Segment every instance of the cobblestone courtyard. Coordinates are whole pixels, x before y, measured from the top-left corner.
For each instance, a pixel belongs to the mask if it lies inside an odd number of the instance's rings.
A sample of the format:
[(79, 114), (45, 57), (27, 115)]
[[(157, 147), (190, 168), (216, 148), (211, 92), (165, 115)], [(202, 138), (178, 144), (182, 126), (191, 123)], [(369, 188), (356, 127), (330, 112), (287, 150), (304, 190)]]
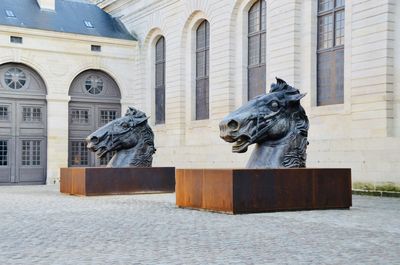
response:
[(236, 216), (180, 209), (175, 206), (175, 194), (90, 197), (79, 197), (62, 195), (58, 191), (58, 185), (46, 186), (0, 187), (0, 264), (298, 264), (302, 263), (327, 264), (400, 264), (400, 199), (354, 196), (351, 210), (339, 210), (288, 212), (242, 215)]

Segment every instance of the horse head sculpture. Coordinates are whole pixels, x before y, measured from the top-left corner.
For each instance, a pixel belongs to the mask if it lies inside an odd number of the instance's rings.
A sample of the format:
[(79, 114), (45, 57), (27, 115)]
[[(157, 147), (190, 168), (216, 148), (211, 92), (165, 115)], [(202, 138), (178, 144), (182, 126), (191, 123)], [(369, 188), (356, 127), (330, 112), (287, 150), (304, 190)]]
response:
[(89, 135), (86, 139), (88, 149), (96, 153), (100, 159), (110, 152), (116, 151), (116, 154), (112, 158), (106, 167), (151, 167), (152, 163), (152, 156), (156, 150), (154, 146), (154, 134), (147, 122), (148, 118), (146, 114), (134, 108), (129, 107), (126, 113), (123, 117), (114, 120), (105, 125)]
[(220, 136), (223, 140), (233, 143), (232, 152), (245, 153), (251, 144), (256, 144), (255, 148), (247, 164), (246, 168), (294, 168), (305, 167), (306, 163), (306, 149), (308, 144), (307, 137), (309, 125), (308, 119), (304, 110), (300, 104), (300, 99), (306, 95), (301, 94), (298, 89), (288, 85), (284, 80), (277, 78), (277, 83), (271, 85), (271, 91), (267, 94), (261, 95), (256, 97), (235, 111), (226, 116), (220, 123)]

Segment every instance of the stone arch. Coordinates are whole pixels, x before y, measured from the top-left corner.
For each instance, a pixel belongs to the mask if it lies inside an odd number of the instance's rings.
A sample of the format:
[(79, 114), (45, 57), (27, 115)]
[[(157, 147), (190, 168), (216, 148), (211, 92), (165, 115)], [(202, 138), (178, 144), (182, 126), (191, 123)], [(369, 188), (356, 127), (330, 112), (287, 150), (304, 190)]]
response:
[(114, 79), (107, 73), (101, 70), (88, 69), (82, 72), (75, 77), (71, 83), (68, 93), (72, 100), (85, 101), (106, 102), (119, 103), (121, 99), (121, 93), (118, 85)]
[[(155, 50), (154, 50), (156, 42), (162, 37), (166, 38), (165, 39), (166, 53), (168, 53), (167, 49), (168, 41), (166, 34), (162, 29), (158, 27), (154, 27), (148, 32), (144, 40), (143, 45), (144, 51), (142, 59), (144, 67), (144, 71), (143, 75), (145, 76), (144, 82), (144, 86), (146, 89), (146, 103), (145, 101), (146, 108), (146, 112), (150, 114), (150, 123), (154, 125), (155, 123), (155, 115), (156, 108), (155, 103), (155, 94), (154, 90), (155, 86), (155, 81), (154, 77), (155, 69), (154, 65), (155, 55)], [(165, 76), (166, 80), (169, 77)]]
[(121, 92), (115, 80), (108, 74), (101, 70), (89, 69), (78, 74), (71, 83), (69, 90), (69, 95), (71, 99), (68, 108), (68, 121), (69, 133), (68, 137), (69, 141), (68, 148), (68, 162), (69, 166), (102, 166), (107, 164), (112, 154), (103, 159), (97, 159), (94, 153), (89, 153), (86, 147), (85, 138), (91, 133), (100, 127), (113, 120), (121, 116)]
[[(36, 70), (29, 66), (25, 64), (21, 63), (8, 62), (0, 65), (0, 92), (3, 97), (24, 97), (45, 98), (47, 94), (47, 89), (45, 81), (42, 77)], [(20, 73), (22, 78), (25, 74), (24, 83), (22, 87), (18, 88), (21, 84), (18, 84), (12, 81), (10, 82), (6, 80), (6, 75), (14, 75), (19, 73), (13, 73), (13, 69), (19, 69), (23, 72)], [(15, 88), (10, 90), (10, 89), (10, 85)]]
[(231, 92), (234, 96), (234, 104), (235, 108), (240, 107), (247, 98), (247, 62), (248, 54), (247, 56), (248, 49), (247, 38), (248, 16), (249, 9), (259, 0), (237, 0), (234, 5), (231, 15), (230, 40), (230, 51), (232, 51), (230, 58), (231, 58), (230, 65), (230, 75), (233, 81), (231, 86), (232, 90)]
[[(195, 97), (193, 96), (195, 93), (195, 53), (195, 46), (196, 30), (199, 25), (206, 19), (210, 24), (211, 29), (210, 30), (212, 33), (212, 24), (209, 17), (206, 13), (200, 10), (194, 10), (189, 16), (186, 21), (182, 30), (181, 45), (182, 48), (181, 51), (183, 53), (181, 57), (183, 67), (181, 75), (184, 76), (182, 87), (186, 87), (185, 94), (185, 98), (186, 106), (185, 104), (186, 122), (187, 124), (194, 120), (195, 112)], [(211, 108), (211, 99), (210, 101), (210, 110)], [(210, 44), (212, 43), (210, 40)]]
[(17, 62), (8, 62), (0, 65), (0, 171), (0, 183), (13, 184), (46, 184), (47, 162), (47, 100), (46, 102), (47, 88), (45, 82), (39, 73), (34, 69), (28, 65)]

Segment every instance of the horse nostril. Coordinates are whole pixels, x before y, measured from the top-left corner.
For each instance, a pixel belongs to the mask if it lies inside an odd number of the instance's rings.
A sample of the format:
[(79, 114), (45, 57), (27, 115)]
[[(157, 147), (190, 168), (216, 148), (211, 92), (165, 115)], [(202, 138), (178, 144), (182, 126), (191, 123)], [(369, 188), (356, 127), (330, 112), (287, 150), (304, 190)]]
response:
[(91, 143), (96, 144), (99, 142), (99, 138), (95, 136), (94, 136), (90, 139)]
[(232, 130), (234, 130), (238, 129), (239, 125), (240, 124), (236, 121), (234, 120), (230, 120), (232, 121), (229, 121), (228, 125), (227, 123), (228, 127)]

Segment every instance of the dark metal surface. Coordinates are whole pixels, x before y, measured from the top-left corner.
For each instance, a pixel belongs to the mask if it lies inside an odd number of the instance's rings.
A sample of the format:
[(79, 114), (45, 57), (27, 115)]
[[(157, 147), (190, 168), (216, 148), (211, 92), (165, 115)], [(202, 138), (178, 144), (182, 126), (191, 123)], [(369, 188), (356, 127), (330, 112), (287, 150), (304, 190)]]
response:
[(60, 187), (60, 192), (75, 195), (84, 195), (88, 196), (93, 195), (123, 194), (142, 193), (169, 192), (174, 192), (175, 188), (175, 168), (171, 167), (161, 167), (157, 168), (61, 168)]
[(220, 123), (220, 137), (225, 141), (234, 143), (232, 150), (233, 152), (242, 153), (247, 151), (248, 147), (252, 144), (257, 144), (247, 164), (246, 168), (301, 168), (306, 166), (306, 149), (308, 144), (307, 137), (309, 125), (308, 119), (304, 110), (300, 104), (300, 99), (306, 95), (301, 94), (299, 90), (290, 86), (283, 80), (277, 78), (277, 84), (272, 84), (270, 93), (258, 96), (224, 118)]
[(330, 209), (347, 209), (352, 205), (351, 184), (351, 169), (345, 169), (232, 169), (211, 170), (191, 169), (176, 169), (176, 204), (180, 207), (200, 209), (236, 214), (247, 213), (299, 210)]
[[(119, 20), (112, 17), (96, 5), (78, 2), (74, 2), (66, 0), (56, 0), (55, 12), (51, 11), (45, 11), (41, 10), (36, 0), (0, 0), (0, 25), (4, 25), (11, 26), (36, 29), (79, 34), (130, 40), (136, 40), (127, 30)], [(15, 15), (15, 17), (7, 17), (4, 10), (11, 10)], [(85, 26), (84, 21), (90, 21), (94, 28), (89, 28)]]
[(156, 150), (154, 146), (154, 134), (147, 122), (148, 118), (144, 112), (131, 107), (129, 107), (125, 115), (108, 123), (95, 131), (86, 138), (87, 146), (90, 151), (95, 152), (99, 158), (103, 158), (109, 153), (115, 151), (116, 153), (112, 158), (107, 165), (107, 167), (151, 167), (152, 163), (152, 157)]

